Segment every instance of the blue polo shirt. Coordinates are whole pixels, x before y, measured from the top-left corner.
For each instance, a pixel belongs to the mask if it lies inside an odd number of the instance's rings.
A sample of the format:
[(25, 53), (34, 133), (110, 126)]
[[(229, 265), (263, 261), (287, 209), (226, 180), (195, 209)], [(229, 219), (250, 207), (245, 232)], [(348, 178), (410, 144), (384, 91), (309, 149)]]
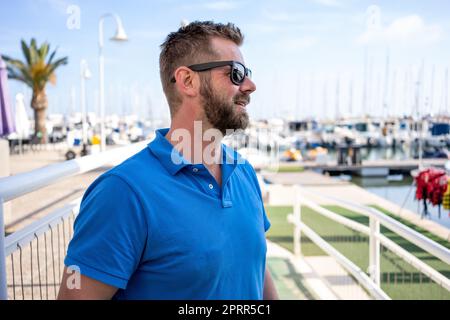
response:
[[(77, 217), (74, 224), (74, 235), (69, 245), (65, 266), (76, 265), (83, 275), (119, 288), (114, 298), (119, 299), (262, 299), (266, 256), (265, 232), (270, 226), (263, 205), (261, 194), (255, 173), (250, 164), (231, 149), (223, 145), (222, 186), (219, 185), (203, 164), (191, 164), (179, 154), (165, 137), (169, 129), (156, 130), (156, 138), (143, 150), (119, 165), (100, 176), (86, 191)], [(178, 161), (172, 161), (172, 152), (178, 156)]]

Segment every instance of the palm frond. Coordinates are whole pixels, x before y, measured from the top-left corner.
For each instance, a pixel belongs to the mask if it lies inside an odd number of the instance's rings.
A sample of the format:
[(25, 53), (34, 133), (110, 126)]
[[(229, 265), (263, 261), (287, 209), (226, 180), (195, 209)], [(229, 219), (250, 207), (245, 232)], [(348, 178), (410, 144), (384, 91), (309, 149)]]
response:
[(62, 65), (66, 65), (68, 62), (68, 58), (66, 57), (59, 59), (50, 65), (48, 65), (48, 76), (50, 76), (56, 69), (57, 68)]
[(30, 60), (31, 62), (30, 67), (38, 61), (38, 55), (36, 43), (36, 40), (33, 38), (30, 43), (29, 49), (30, 53)]
[(49, 51), (49, 44), (46, 42), (42, 44), (38, 51), (39, 53), (39, 55), (40, 59), (45, 60), (45, 58), (47, 55)]
[(14, 60), (14, 59), (6, 55), (1, 55), (2, 59), (6, 62), (11, 61), (9, 60)]
[(21, 60), (11, 58), (3, 55), (2, 58), (8, 65), (13, 66), (18, 69), (27, 69), (27, 67), (24, 62), (20, 61)]
[(8, 78), (12, 79), (19, 80), (26, 83), (28, 85), (30, 85), (32, 82), (30, 77), (29, 76), (29, 75), (24, 74), (19, 70), (16, 69), (9, 66), (7, 66)]
[(51, 64), (54, 57), (56, 55), (57, 49), (55, 49), (50, 56), (47, 62), (48, 65)]
[(30, 42), (30, 48), (31, 48), (35, 50), (37, 50), (37, 46), (35, 38), (32, 38)]
[(23, 54), (25, 57), (28, 64), (28, 65), (32, 65), (31, 64), (30, 49), (29, 48), (24, 40), (22, 38), (21, 43), (21, 45)]

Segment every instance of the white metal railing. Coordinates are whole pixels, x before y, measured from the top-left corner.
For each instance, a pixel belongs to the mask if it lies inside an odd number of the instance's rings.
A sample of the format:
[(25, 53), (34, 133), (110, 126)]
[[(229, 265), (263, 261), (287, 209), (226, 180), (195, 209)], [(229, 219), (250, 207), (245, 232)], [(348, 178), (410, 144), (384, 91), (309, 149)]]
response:
[(305, 224), (299, 220), (294, 218), (294, 215), (289, 215), (287, 220), (295, 225), (293, 226), (299, 227), (304, 234), (329, 255), (335, 258), (338, 263), (343, 267), (369, 292), (370, 296), (376, 299), (381, 300), (389, 300), (390, 298), (372, 279), (367, 276), (365, 272), (358, 267), (351, 261), (323, 239), (315, 232)]
[(121, 162), (131, 155), (144, 148), (148, 144), (148, 140), (123, 147), (119, 147), (102, 153), (91, 155), (59, 163), (46, 166), (29, 172), (0, 179), (0, 199), (6, 202), (56, 182), (64, 178), (84, 173), (93, 170), (106, 164)]
[(0, 178), (0, 300), (7, 300), (6, 256), (11, 255), (14, 251), (24, 247), (37, 237), (65, 220), (69, 214), (77, 214), (80, 199), (75, 200), (64, 207), (53, 212), (42, 219), (10, 235), (5, 240), (4, 213), (4, 204), (9, 201), (49, 185), (66, 178), (93, 170), (107, 164), (117, 164), (141, 150), (147, 145), (149, 140), (122, 147), (115, 148), (102, 153), (86, 156), (81, 158), (50, 165), (42, 168), (4, 178)]
[[(295, 190), (294, 201), (289, 204), (294, 206), (294, 212), (288, 216), (288, 221), (294, 225), (294, 254), (301, 255), (301, 245), (300, 238), (302, 232), (324, 251), (334, 258), (338, 263), (358, 280), (359, 284), (365, 288), (371, 296), (377, 299), (385, 299), (389, 298), (380, 286), (380, 248), (381, 244), (431, 279), (437, 284), (450, 292), (450, 280), (446, 277), (380, 233), (380, 224), (384, 226), (417, 246), (448, 264), (450, 263), (450, 250), (435, 242), (379, 211), (373, 208), (309, 191), (299, 186), (292, 186)], [(370, 278), (354, 264), (324, 240), (301, 220), (301, 205), (309, 207), (316, 212), (351, 229), (369, 236), (369, 272)], [(346, 218), (323, 207), (310, 199), (315, 197), (325, 199), (352, 209), (369, 217), (369, 227)]]
[(51, 228), (56, 226), (64, 220), (71, 214), (77, 215), (81, 201), (80, 197), (61, 208), (56, 210), (39, 220), (34, 222), (20, 230), (6, 237), (5, 242), (5, 256), (12, 254), (16, 250), (18, 246), (23, 247), (27, 246), (33, 240), (46, 232)]
[[(450, 250), (428, 238), (416, 231), (381, 212), (377, 209), (329, 196), (313, 193), (303, 188), (301, 192), (326, 199), (350, 208), (369, 217), (371, 227), (369, 228), (360, 224), (359, 229), (354, 228), (351, 219), (343, 218), (349, 221), (343, 224), (352, 229), (363, 233), (369, 235), (372, 243), (378, 242), (397, 254), (401, 258), (426, 275), (448, 291), (450, 291), (450, 279), (449, 279), (407, 251), (385, 236), (380, 233), (379, 228), (380, 224), (406, 239), (420, 248), (438, 258), (444, 262), (450, 265)], [(380, 275), (379, 256), (380, 248), (370, 246), (369, 255), (370, 258), (369, 267), (373, 279), (379, 279)], [(375, 233), (372, 226), (378, 224), (377, 230)], [(343, 217), (333, 213), (341, 218)], [(379, 283), (379, 280), (375, 282)]]
[[(7, 279), (7, 283), (11, 282), (12, 291), (11, 295), (14, 300), (19, 298), (26, 299), (30, 298), (33, 300), (39, 296), (41, 300), (50, 298), (49, 288), (53, 287), (53, 297), (57, 298), (57, 291), (60, 283), (64, 260), (66, 253), (68, 244), (72, 236), (73, 223), (78, 213), (81, 200), (81, 197), (56, 210), (39, 220), (12, 234), (5, 239), (5, 257), (10, 257), (11, 277)], [(16, 282), (15, 277), (14, 256), (17, 251), (19, 260), (20, 276)], [(18, 287), (20, 294), (16, 295), (16, 287)], [(37, 263), (33, 264), (34, 257), (36, 257)], [(29, 269), (27, 268), (28, 264), (24, 262), (29, 262)], [(38, 288), (38, 293), (34, 294)], [(35, 248), (33, 251), (33, 242)]]

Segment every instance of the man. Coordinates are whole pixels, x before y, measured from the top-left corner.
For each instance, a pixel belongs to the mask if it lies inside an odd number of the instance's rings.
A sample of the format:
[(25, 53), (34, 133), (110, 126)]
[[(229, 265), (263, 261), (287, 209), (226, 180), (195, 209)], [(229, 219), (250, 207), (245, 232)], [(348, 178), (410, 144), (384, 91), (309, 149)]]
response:
[[(248, 124), (248, 116), (245, 109), (250, 100), (250, 94), (257, 89), (250, 78), (250, 70), (246, 68), (239, 47), (244, 39), (240, 30), (232, 24), (218, 24), (211, 22), (194, 22), (167, 36), (160, 55), (160, 76), (171, 114), (171, 129), (157, 130), (156, 138), (142, 151), (98, 178), (86, 191), (74, 227), (74, 236), (69, 246), (65, 262), (66, 266), (58, 298), (65, 299), (277, 299), (277, 294), (266, 265), (266, 242), (264, 234), (270, 225), (265, 213), (256, 176), (252, 167), (235, 152), (221, 144), (221, 138), (230, 130), (244, 129)], [(80, 270), (79, 286), (70, 286), (71, 269)]]

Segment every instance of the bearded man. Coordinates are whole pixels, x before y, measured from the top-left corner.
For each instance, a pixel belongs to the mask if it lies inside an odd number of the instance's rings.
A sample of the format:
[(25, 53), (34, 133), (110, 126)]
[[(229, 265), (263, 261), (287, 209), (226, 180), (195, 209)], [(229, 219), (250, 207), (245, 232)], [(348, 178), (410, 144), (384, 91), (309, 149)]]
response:
[[(168, 35), (161, 47), (160, 62), (160, 76), (171, 114), (171, 128), (157, 130), (155, 139), (143, 150), (116, 167), (101, 175), (86, 191), (74, 227), (74, 236), (70, 243), (65, 261), (66, 266), (58, 299), (250, 299), (277, 299), (277, 294), (266, 265), (266, 244), (265, 233), (271, 226), (265, 212), (255, 171), (249, 163), (233, 150), (220, 143), (224, 135), (247, 127), (249, 120), (246, 110), (251, 95), (256, 89), (239, 48), (243, 41), (243, 35), (236, 25), (197, 21), (189, 24)], [(67, 285), (70, 270), (78, 270), (81, 278), (80, 286), (73, 288)]]

